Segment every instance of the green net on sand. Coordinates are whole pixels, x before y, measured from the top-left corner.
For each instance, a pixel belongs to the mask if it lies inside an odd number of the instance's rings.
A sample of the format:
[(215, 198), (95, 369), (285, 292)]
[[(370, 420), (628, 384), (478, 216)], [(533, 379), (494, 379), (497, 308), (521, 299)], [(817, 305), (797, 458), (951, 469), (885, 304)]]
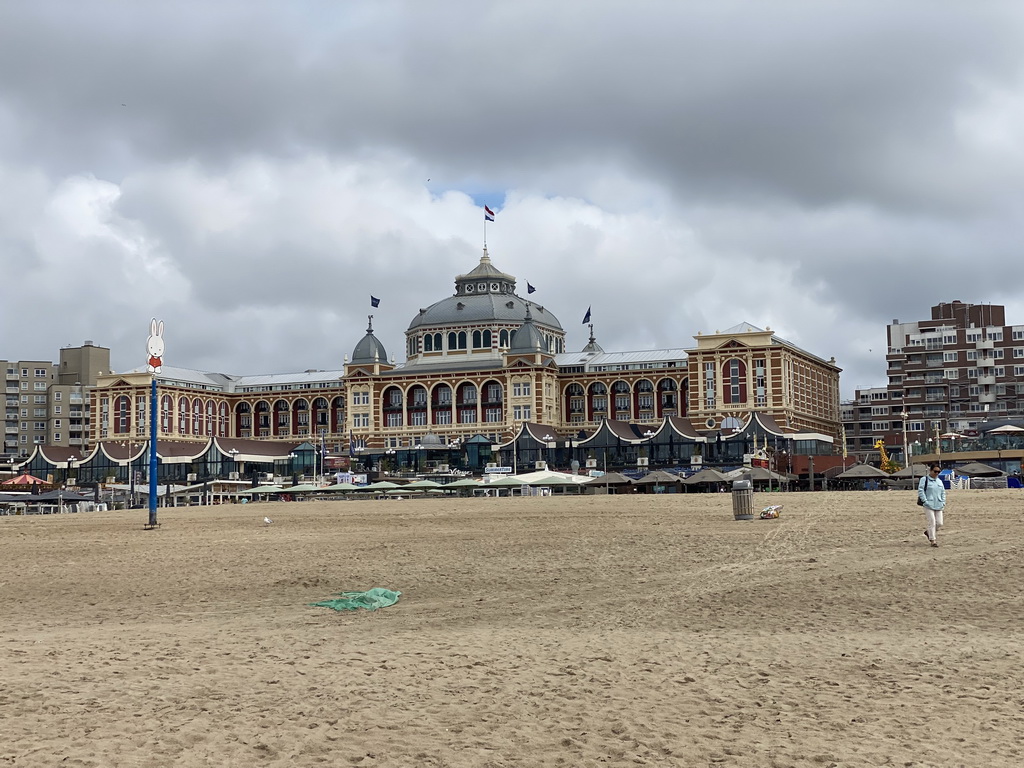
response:
[(355, 591), (338, 593), (337, 598), (309, 604), (315, 607), (325, 607), (338, 611), (364, 609), (372, 611), (382, 607), (387, 607), (396, 604), (402, 592), (379, 588), (373, 588), (364, 592)]

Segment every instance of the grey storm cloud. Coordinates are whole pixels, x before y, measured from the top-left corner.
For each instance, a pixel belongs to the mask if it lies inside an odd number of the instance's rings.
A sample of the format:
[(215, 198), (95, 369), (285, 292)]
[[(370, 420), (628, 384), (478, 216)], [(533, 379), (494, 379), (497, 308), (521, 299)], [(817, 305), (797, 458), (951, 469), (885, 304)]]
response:
[[(1024, 173), (1021, 10), (1009, 3), (849, 2), (371, 2), (71, 3), (43, 2), (0, 5), (0, 255), (77, 312), (75, 337), (55, 313), (44, 313), (5, 355), (37, 357), (84, 335), (112, 347), (117, 366), (130, 367), (149, 313), (168, 315), (169, 353), (177, 330), (182, 365), (241, 372), (337, 367), (365, 329), (368, 293), (387, 294), (374, 322), (385, 345), (400, 357), (403, 330), (418, 308), (450, 294), (454, 276), (473, 267), (481, 249), (479, 202), (501, 208), (488, 238), (497, 265), (536, 286), (570, 333), (570, 345), (586, 343), (577, 315), (594, 304), (600, 342), (608, 349), (690, 345), (694, 333), (745, 321), (765, 326), (846, 368), (842, 389), (884, 382), (884, 323), (924, 317), (930, 304), (954, 299), (1007, 302), (1009, 319), (1024, 319), (1024, 308), (1005, 279), (956, 279), (965, 264), (995, 276), (1013, 265)], [(12, 310), (32, 313), (32, 297), (13, 296)], [(57, 277), (81, 266), (88, 274), (66, 286)]]

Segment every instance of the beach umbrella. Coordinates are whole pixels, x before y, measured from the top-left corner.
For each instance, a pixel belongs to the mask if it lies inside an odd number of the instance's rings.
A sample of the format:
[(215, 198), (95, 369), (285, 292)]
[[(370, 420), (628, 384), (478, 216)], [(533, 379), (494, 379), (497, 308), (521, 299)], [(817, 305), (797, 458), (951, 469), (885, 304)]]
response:
[(42, 503), (56, 501), (62, 501), (66, 503), (75, 503), (87, 501), (92, 501), (91, 497), (79, 495), (73, 492), (58, 490), (53, 490), (45, 493), (34, 495), (29, 495), (24, 498), (27, 503)]
[(252, 495), (262, 495), (280, 493), (283, 489), (277, 486), (259, 486), (247, 492)]
[(607, 472), (602, 475), (595, 477), (588, 477), (583, 481), (589, 484), (604, 486), (604, 485), (615, 486), (628, 485), (633, 483), (632, 479), (620, 473), (614, 472)]
[(353, 484), (345, 482), (346, 483), (340, 483), (327, 486), (321, 489), (326, 492), (343, 492), (359, 490), (359, 487)]
[(481, 485), (482, 481), (480, 479), (472, 478), (464, 478), (448, 484), (441, 485), (442, 489), (458, 488), (475, 487)]
[(408, 483), (401, 488), (404, 490), (424, 491), (441, 487), (441, 484), (428, 479), (421, 479)]
[(1003, 434), (1024, 433), (1024, 428), (1010, 424), (1007, 424), (990, 430), (985, 434)]
[(358, 490), (371, 492), (392, 490), (402, 487), (398, 484), (388, 481), (380, 481), (366, 486), (358, 487)]
[(281, 493), (305, 493), (314, 492), (322, 490), (321, 486), (310, 484), (299, 484), (289, 487), (281, 488)]
[(520, 476), (523, 481), (532, 486), (574, 486), (582, 484), (587, 479), (583, 476), (575, 476), (567, 473), (551, 472), (538, 472)]
[(744, 479), (749, 479), (755, 482), (789, 482), (790, 478), (775, 472), (765, 467), (747, 467), (728, 473), (727, 479), (733, 480)]
[(655, 470), (648, 473), (642, 477), (633, 481), (634, 485), (662, 485), (677, 484), (683, 482), (680, 476), (661, 470)]
[(924, 464), (916, 463), (911, 466), (912, 467), (902, 469), (893, 473), (889, 477), (904, 479), (902, 478), (922, 477), (928, 474), (928, 466)]
[(839, 480), (858, 480), (886, 478), (891, 476), (882, 470), (867, 464), (857, 464), (835, 477)]
[(724, 483), (729, 481), (722, 473), (710, 468), (706, 468), (701, 470), (693, 475), (682, 480), (683, 484), (694, 485), (704, 483)]
[(518, 487), (525, 484), (523, 480), (515, 476), (507, 476), (497, 480), (486, 484), (482, 487)]
[(992, 466), (977, 462), (971, 462), (962, 466), (953, 468), (956, 473), (970, 477), (998, 477), (1005, 476), (1004, 472)]
[(4, 481), (0, 485), (9, 486), (50, 485), (47, 481), (41, 479), (26, 473), (25, 473)]

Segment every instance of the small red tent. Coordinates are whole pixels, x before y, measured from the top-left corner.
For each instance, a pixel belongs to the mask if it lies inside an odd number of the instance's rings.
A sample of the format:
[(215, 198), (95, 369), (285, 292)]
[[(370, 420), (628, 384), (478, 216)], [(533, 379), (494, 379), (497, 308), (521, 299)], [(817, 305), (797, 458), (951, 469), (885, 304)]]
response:
[(48, 485), (51, 483), (26, 473), (1, 482), (0, 485), (5, 486), (19, 486), (44, 485)]

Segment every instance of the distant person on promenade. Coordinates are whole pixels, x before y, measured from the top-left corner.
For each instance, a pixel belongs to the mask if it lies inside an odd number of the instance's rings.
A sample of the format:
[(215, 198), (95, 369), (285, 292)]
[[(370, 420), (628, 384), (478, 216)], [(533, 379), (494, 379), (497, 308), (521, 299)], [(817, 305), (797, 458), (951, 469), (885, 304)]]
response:
[(919, 484), (919, 499), (923, 504), (926, 516), (927, 527), (924, 533), (933, 547), (938, 547), (937, 537), (937, 530), (943, 526), (943, 512), (946, 500), (945, 487), (939, 476), (942, 467), (937, 463), (931, 463), (928, 474), (922, 478)]

